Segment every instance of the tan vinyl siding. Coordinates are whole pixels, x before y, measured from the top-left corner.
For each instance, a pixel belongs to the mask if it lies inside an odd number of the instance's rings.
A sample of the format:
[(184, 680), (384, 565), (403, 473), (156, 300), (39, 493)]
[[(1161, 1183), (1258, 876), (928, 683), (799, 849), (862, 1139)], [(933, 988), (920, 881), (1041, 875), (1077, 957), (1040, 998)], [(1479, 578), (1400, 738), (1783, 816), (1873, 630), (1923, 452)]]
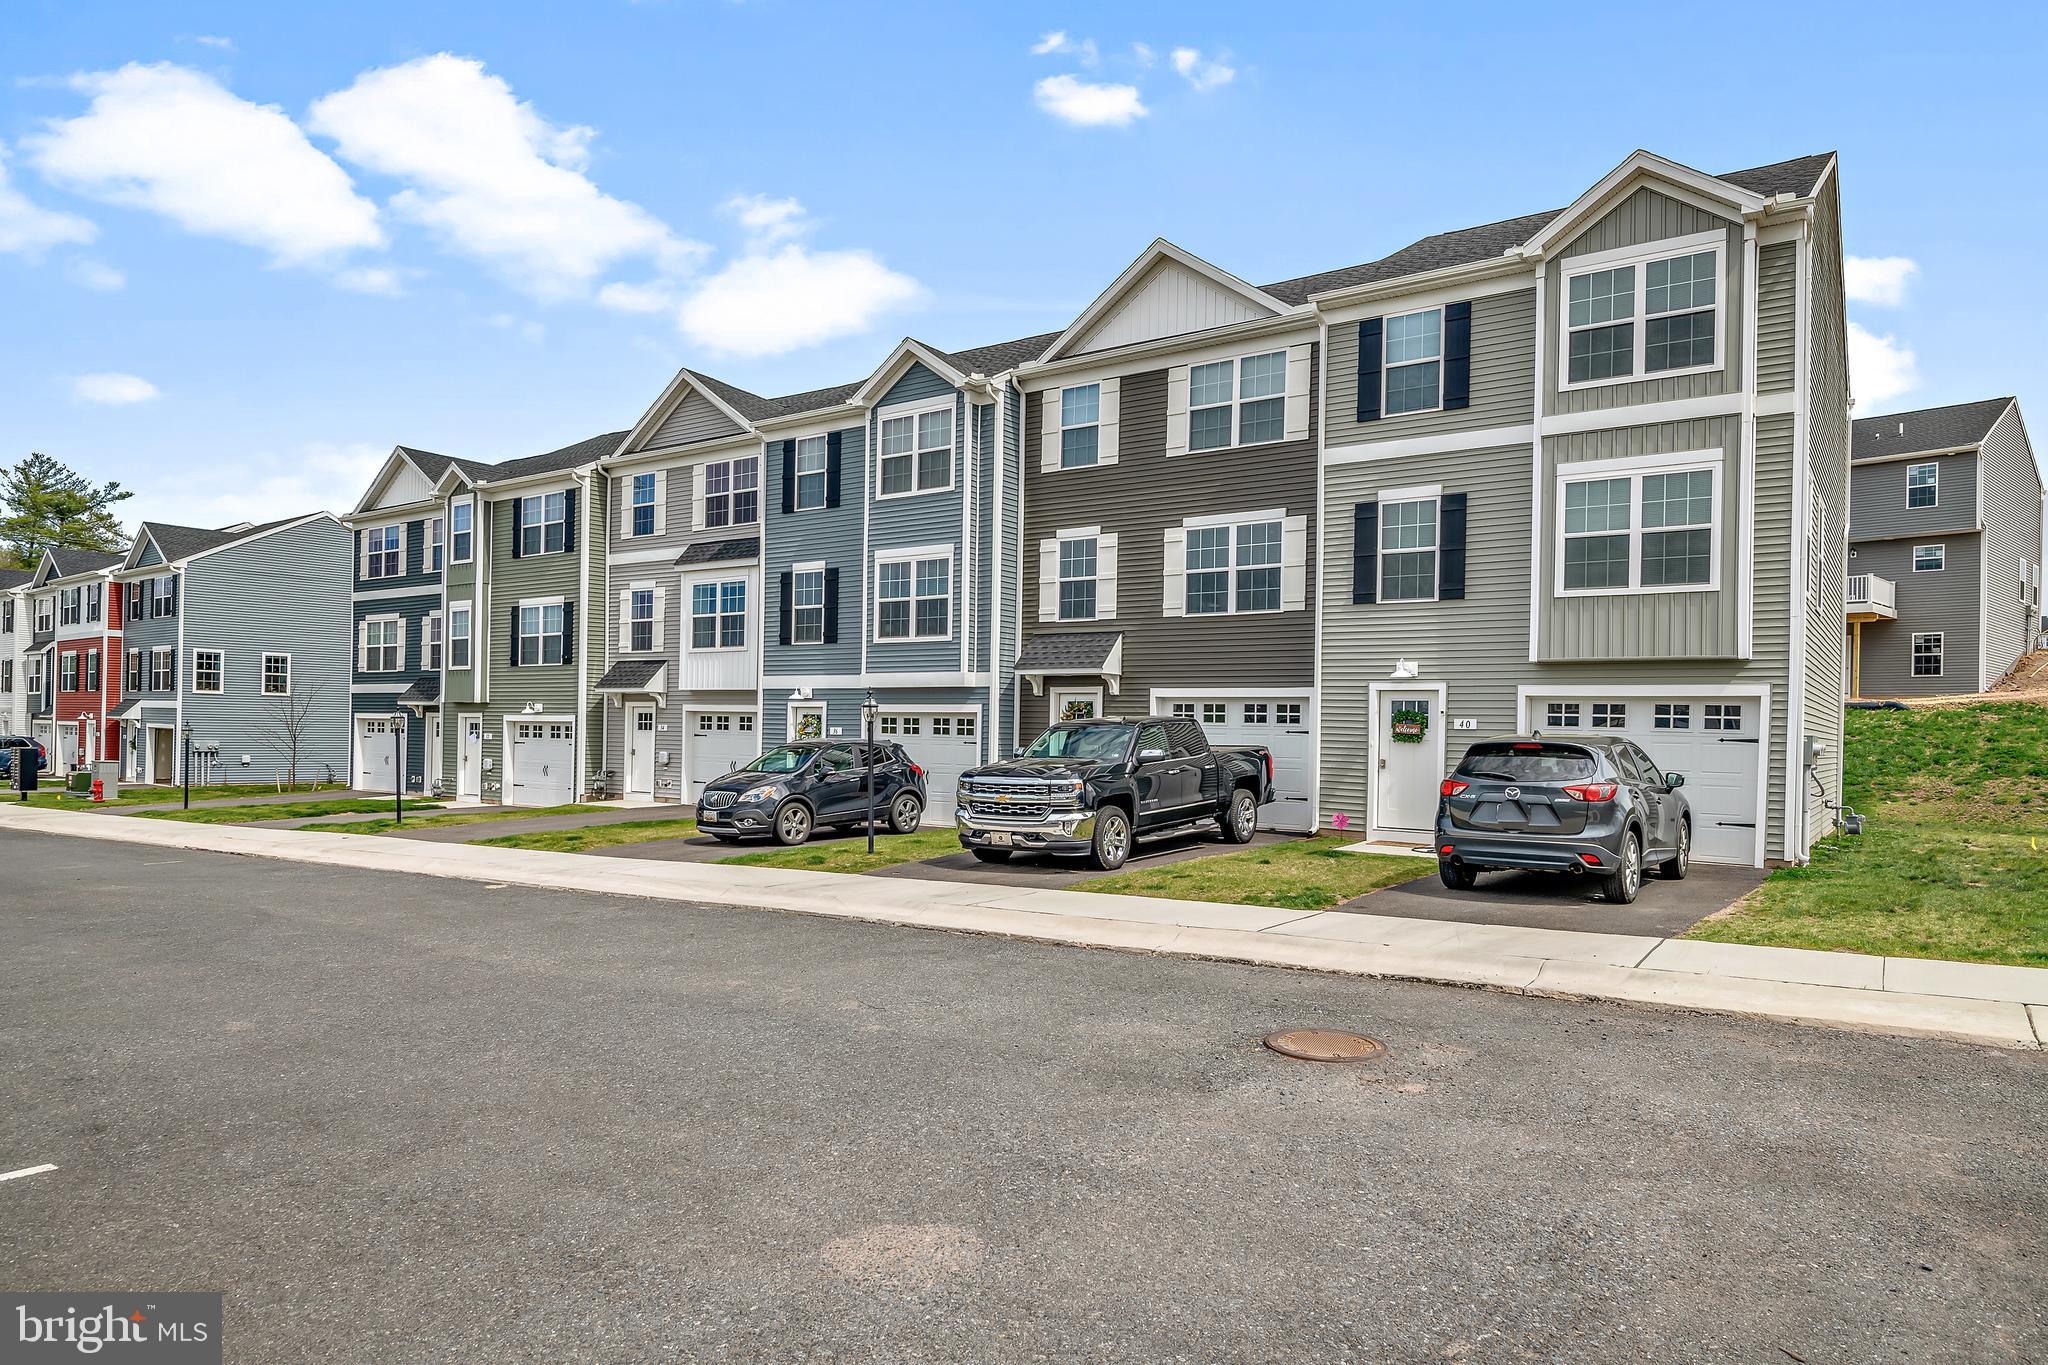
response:
[(1758, 339), (1757, 352), (1759, 391), (1765, 393), (1790, 391), (1794, 388), (1797, 366), (1798, 242), (1782, 242), (1764, 246), (1759, 253)]
[[(1457, 431), (1521, 425), (1530, 422), (1535, 360), (1534, 338), (1535, 292), (1533, 288), (1472, 299), (1471, 402), (1465, 409), (1398, 415), (1361, 423), (1356, 420), (1358, 381), (1359, 324), (1355, 319), (1332, 324), (1328, 334), (1326, 445), (1337, 446)], [(1387, 311), (1391, 314), (1407, 311), (1392, 303)]]

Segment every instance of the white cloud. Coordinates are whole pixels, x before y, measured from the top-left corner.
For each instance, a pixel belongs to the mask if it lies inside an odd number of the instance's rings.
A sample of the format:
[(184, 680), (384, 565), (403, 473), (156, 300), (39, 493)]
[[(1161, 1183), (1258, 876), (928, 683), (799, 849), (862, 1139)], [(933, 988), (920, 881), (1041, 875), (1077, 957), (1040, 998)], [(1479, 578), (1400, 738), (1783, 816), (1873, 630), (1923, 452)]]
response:
[(1149, 69), (1154, 63), (1156, 59), (1156, 53), (1150, 45), (1141, 41), (1132, 43), (1131, 55), (1133, 62), (1141, 69)]
[(75, 258), (65, 264), (65, 275), (81, 287), (100, 292), (118, 291), (125, 286), (126, 278), (122, 271), (99, 261), (87, 258)]
[(1045, 33), (1031, 49), (1032, 55), (1048, 55), (1063, 52), (1067, 49), (1068, 36), (1062, 29)]
[(1915, 353), (1897, 342), (1893, 335), (1874, 335), (1851, 320), (1846, 324), (1848, 357), (1852, 393), (1859, 407), (1879, 405), (1917, 387), (1920, 381)]
[(322, 510), (345, 511), (356, 503), (389, 454), (390, 444), (352, 443), (314, 443), (292, 453), (266, 452), (183, 467), (158, 479), (131, 484), (138, 494), (136, 504), (148, 507), (150, 517), (177, 524), (212, 527), (248, 522), (261, 523)]
[(1084, 65), (1093, 66), (1099, 62), (1098, 48), (1093, 39), (1072, 40), (1063, 29), (1045, 33), (1031, 49), (1032, 55), (1073, 55)]
[(72, 214), (38, 207), (10, 185), (6, 165), (5, 145), (0, 143), (0, 253), (16, 253), (35, 259), (52, 246), (91, 242), (97, 235), (97, 227), (88, 220)]
[(50, 120), (45, 131), (24, 141), (38, 170), (52, 182), (104, 201), (159, 212), (193, 233), (224, 238), (268, 251), (279, 264), (314, 264), (354, 249), (381, 247), (385, 241), (374, 203), (356, 194), (346, 173), (311, 144), (300, 129), (277, 108), (242, 100), (205, 74), (170, 64), (130, 64), (116, 71), (81, 74), (70, 79), (71, 87), (92, 97), (88, 110), (77, 118)]
[(202, 34), (194, 36), (193, 41), (206, 46), (231, 53), (237, 50), (234, 40), (228, 36)]
[(764, 241), (776, 241), (795, 236), (806, 230), (805, 212), (800, 202), (793, 197), (773, 198), (763, 195), (735, 195), (726, 202), (724, 209), (746, 229), (751, 237)]
[(890, 270), (870, 252), (855, 249), (817, 252), (790, 241), (776, 248), (759, 243), (702, 282), (678, 309), (678, 324), (687, 338), (712, 349), (749, 356), (777, 354), (867, 330), (882, 313), (913, 301), (922, 291), (913, 279)]
[(451, 248), (477, 258), (523, 289), (541, 298), (583, 297), (600, 276), (623, 261), (647, 260), (666, 276), (686, 273), (701, 260), (706, 248), (677, 238), (662, 221), (635, 204), (606, 195), (585, 175), (594, 129), (551, 125), (477, 61), (444, 53), (360, 74), (350, 87), (314, 102), (308, 126), (334, 141), (342, 159), (407, 184), (389, 203), (395, 214), (433, 229)]
[(404, 291), (402, 274), (399, 270), (389, 267), (359, 267), (340, 271), (335, 277), (335, 285), (353, 292), (394, 297), (403, 295)]
[(1062, 74), (1041, 79), (1033, 89), (1040, 109), (1065, 122), (1077, 126), (1125, 126), (1149, 113), (1135, 85), (1085, 82), (1072, 75)]
[(1844, 286), (1849, 301), (1877, 306), (1894, 307), (1902, 305), (1907, 288), (1919, 271), (1918, 263), (1907, 257), (1864, 258), (1851, 255), (1844, 258)]
[(1198, 49), (1183, 46), (1174, 48), (1170, 57), (1175, 70), (1186, 79), (1196, 92), (1204, 93), (1227, 84), (1235, 79), (1236, 71), (1229, 63), (1229, 53), (1221, 53), (1215, 59), (1204, 60)]
[(678, 301), (675, 291), (664, 282), (654, 281), (643, 283), (612, 282), (605, 285), (598, 291), (597, 302), (602, 306), (618, 312), (647, 314), (667, 312), (677, 306)]
[(123, 406), (150, 401), (160, 395), (155, 385), (138, 376), (116, 372), (98, 372), (78, 376), (73, 382), (73, 395), (79, 401), (102, 405)]

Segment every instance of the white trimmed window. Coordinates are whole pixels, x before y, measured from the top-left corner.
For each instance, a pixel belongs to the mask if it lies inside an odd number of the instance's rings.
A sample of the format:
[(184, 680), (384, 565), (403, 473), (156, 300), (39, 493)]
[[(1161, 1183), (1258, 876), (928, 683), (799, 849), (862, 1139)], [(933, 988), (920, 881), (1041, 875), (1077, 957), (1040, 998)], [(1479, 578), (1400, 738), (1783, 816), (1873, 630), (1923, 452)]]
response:
[(877, 491), (882, 498), (951, 489), (953, 482), (953, 408), (949, 398), (945, 407), (881, 418), (879, 422), (879, 458), (877, 464)]
[(448, 631), (448, 668), (453, 669), (468, 669), (471, 665), (472, 635), (472, 606), (468, 603), (450, 604)]
[(1911, 663), (1912, 675), (1916, 677), (1939, 677), (1943, 675), (1944, 633), (1914, 633), (1911, 638)]
[(197, 693), (218, 694), (223, 691), (223, 653), (218, 650), (193, 650), (193, 691)]
[(1924, 572), (1936, 572), (1945, 570), (1945, 544), (1933, 544), (1931, 545), (1915, 545), (1913, 552), (1913, 571), (1917, 573)]
[(129, 692), (139, 692), (145, 689), (144, 655), (140, 649), (129, 649), (127, 655), (125, 685)]
[(464, 498), (451, 504), (449, 513), (451, 561), (455, 563), (469, 563), (473, 556), (473, 528), (474, 504), (472, 499)]
[(426, 671), (439, 672), (443, 665), (444, 619), (440, 612), (434, 612), (425, 617), (422, 668)]
[(822, 435), (798, 438), (795, 449), (795, 483), (794, 506), (799, 510), (821, 509), (828, 504), (829, 437)]
[(1280, 519), (1186, 528), (1186, 614), (1230, 614), (1279, 611), (1282, 604), (1283, 527)]
[(1438, 410), (1441, 406), (1442, 309), (1434, 308), (1385, 318), (1383, 326), (1383, 388), (1382, 411), (1386, 416)]
[(177, 575), (163, 575), (150, 580), (151, 596), (150, 616), (156, 618), (175, 615), (177, 608)]
[(1930, 508), (1939, 506), (1939, 463), (1928, 462), (1908, 466), (1906, 482), (1907, 493), (1906, 504), (1909, 509)]
[(714, 461), (703, 466), (703, 527), (708, 528), (749, 525), (759, 521), (760, 460), (758, 456), (750, 455), (727, 460)]
[(1642, 466), (1632, 459), (1562, 467), (1558, 477), (1559, 535), (1556, 591), (1563, 595), (1645, 591), (1710, 590), (1718, 585), (1719, 455), (1694, 464)]
[(627, 635), (625, 645), (628, 651), (639, 652), (652, 651), (655, 647), (656, 591), (652, 585), (631, 587), (627, 593)]
[(1061, 538), (1058, 542), (1058, 620), (1093, 620), (1098, 614), (1098, 537), (1092, 536)]
[(881, 641), (945, 640), (951, 638), (951, 548), (939, 553), (920, 553), (878, 557), (876, 565), (876, 640)]
[(1101, 385), (1094, 383), (1063, 388), (1060, 397), (1060, 468), (1092, 467), (1099, 459)]
[(265, 653), (262, 657), (262, 694), (266, 696), (285, 696), (291, 693), (291, 655), (283, 653)]
[(149, 688), (153, 691), (172, 691), (176, 688), (175, 651), (170, 647), (153, 647), (150, 651)]
[(564, 660), (565, 632), (564, 604), (557, 602), (532, 605), (521, 604), (519, 611), (519, 632), (517, 642), (519, 664), (523, 666), (561, 664)]
[(403, 623), (398, 617), (365, 619), (362, 628), (362, 672), (394, 672), (403, 668)]
[(567, 525), (566, 520), (567, 499), (564, 491), (523, 497), (519, 500), (520, 520), (520, 552), (523, 557), (564, 551), (566, 544)]
[(657, 478), (653, 472), (634, 474), (630, 479), (631, 535), (636, 538), (655, 534)]
[(1288, 352), (1284, 349), (1246, 357), (1192, 366), (1189, 372), (1188, 451), (1197, 451), (1281, 441), (1285, 435), (1285, 401)]
[(1378, 600), (1384, 602), (1409, 600), (1434, 601), (1438, 593), (1438, 500), (1434, 497), (1417, 499), (1381, 501), (1379, 509), (1379, 557), (1380, 577)]
[(429, 520), (429, 551), (430, 571), (437, 573), (443, 569), (444, 564), (446, 540), (446, 523), (444, 519), (436, 517)]
[(396, 577), (403, 573), (402, 525), (369, 528), (364, 534), (364, 578), (369, 579)]
[(60, 596), (59, 625), (70, 625), (80, 623), (82, 614), (82, 590), (77, 587), (62, 589)]
[(78, 690), (79, 676), (79, 654), (74, 651), (59, 653), (59, 692), (74, 692)]
[(1688, 249), (1674, 252), (1669, 242), (1649, 251), (1599, 252), (1575, 269), (1568, 260), (1564, 280), (1563, 348), (1565, 355), (1564, 387), (1610, 383), (1640, 376), (1687, 373), (1716, 368), (1720, 362), (1723, 233), (1706, 233), (1684, 240)]
[(691, 591), (691, 646), (693, 650), (741, 649), (746, 643), (747, 584), (743, 578), (723, 581), (693, 583)]
[(823, 644), (825, 633), (825, 572), (822, 568), (794, 570), (791, 575), (792, 644)]

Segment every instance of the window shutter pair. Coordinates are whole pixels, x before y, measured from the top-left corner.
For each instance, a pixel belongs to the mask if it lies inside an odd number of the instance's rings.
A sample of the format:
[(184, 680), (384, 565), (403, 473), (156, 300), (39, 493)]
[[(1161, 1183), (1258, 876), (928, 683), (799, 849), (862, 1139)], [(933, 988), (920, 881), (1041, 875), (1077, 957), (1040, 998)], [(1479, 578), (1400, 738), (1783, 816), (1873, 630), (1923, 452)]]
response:
[(833, 430), (827, 436), (826, 508), (838, 508), (841, 504), (842, 432)]
[[(1469, 408), (1471, 349), (1471, 302), (1463, 301), (1444, 305), (1441, 350), (1441, 407), (1446, 410)], [(1357, 369), (1356, 420), (1361, 423), (1380, 419), (1384, 338), (1383, 319), (1378, 317), (1360, 320)]]
[(514, 559), (523, 558), (523, 500), (516, 496), (510, 499), (511, 513), (511, 554)]
[(827, 568), (824, 572), (823, 596), (824, 616), (824, 644), (836, 644), (839, 639), (839, 572), (838, 568)]
[(796, 464), (795, 457), (796, 443), (794, 439), (781, 441), (782, 491), (782, 510), (785, 515), (792, 515), (796, 509)]
[(793, 571), (784, 571), (779, 576), (779, 643), (784, 646), (791, 645), (793, 638)]

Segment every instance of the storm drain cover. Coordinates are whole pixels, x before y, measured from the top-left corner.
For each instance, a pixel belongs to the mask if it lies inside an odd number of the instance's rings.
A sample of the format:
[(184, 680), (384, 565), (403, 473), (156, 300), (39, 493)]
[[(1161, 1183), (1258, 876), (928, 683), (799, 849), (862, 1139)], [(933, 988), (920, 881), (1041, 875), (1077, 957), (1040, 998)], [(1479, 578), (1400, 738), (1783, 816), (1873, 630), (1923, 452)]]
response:
[(1263, 1040), (1266, 1047), (1285, 1056), (1318, 1062), (1353, 1063), (1372, 1060), (1384, 1055), (1386, 1048), (1379, 1041), (1357, 1033), (1324, 1029), (1297, 1029), (1273, 1033)]

